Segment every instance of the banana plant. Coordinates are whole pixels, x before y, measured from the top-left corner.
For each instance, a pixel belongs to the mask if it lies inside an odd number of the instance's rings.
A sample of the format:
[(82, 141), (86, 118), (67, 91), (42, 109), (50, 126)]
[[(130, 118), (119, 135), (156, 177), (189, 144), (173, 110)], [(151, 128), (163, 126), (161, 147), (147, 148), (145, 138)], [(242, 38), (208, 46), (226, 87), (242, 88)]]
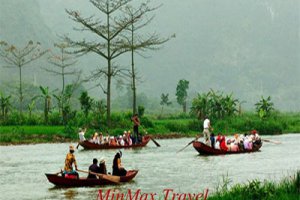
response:
[(272, 111), (274, 110), (274, 105), (272, 101), (271, 103), (271, 97), (269, 96), (266, 98), (265, 98), (262, 96), (260, 100), (255, 105), (257, 114), (258, 114), (260, 118), (265, 118), (270, 116)]
[(48, 122), (48, 115), (50, 111), (51, 107), (51, 95), (53, 92), (54, 91), (50, 92), (49, 89), (49, 87), (45, 87), (41, 86), (39, 88), (42, 94), (35, 97), (38, 98), (42, 98), (44, 101), (44, 118), (46, 125)]
[(35, 108), (36, 104), (35, 100), (33, 98), (32, 100), (27, 106), (29, 113), (29, 118), (33, 117), (32, 116), (32, 110)]
[(4, 96), (1, 92), (0, 95), (0, 100), (1, 114), (4, 120), (6, 119), (8, 113), (11, 108), (11, 102), (10, 104), (11, 95), (8, 96)]

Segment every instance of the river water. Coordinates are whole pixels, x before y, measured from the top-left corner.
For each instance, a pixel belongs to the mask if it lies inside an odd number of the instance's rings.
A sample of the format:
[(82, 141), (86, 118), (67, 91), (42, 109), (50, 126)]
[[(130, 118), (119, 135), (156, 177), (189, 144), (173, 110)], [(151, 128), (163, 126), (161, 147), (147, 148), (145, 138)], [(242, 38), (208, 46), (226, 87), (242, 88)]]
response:
[[(0, 199), (6, 200), (11, 199), (17, 200), (24, 199), (96, 199), (99, 189), (111, 189), (115, 188), (122, 191), (141, 189), (145, 193), (155, 192), (162, 195), (164, 189), (172, 189), (176, 192), (181, 193), (198, 193), (203, 191), (208, 188), (210, 192), (215, 190), (218, 184), (222, 183), (222, 177), (229, 177), (230, 184), (243, 183), (255, 179), (263, 180), (265, 179), (277, 181), (284, 177), (295, 174), (296, 170), (300, 170), (300, 149), (299, 144), (300, 138), (300, 134), (288, 134), (277, 136), (266, 136), (265, 138), (283, 142), (279, 145), (264, 142), (260, 152), (236, 155), (214, 156), (199, 156), (192, 146), (190, 146), (180, 153), (175, 153), (180, 149), (190, 142), (192, 138), (173, 139), (165, 140), (157, 140), (162, 146), (157, 148), (151, 141), (145, 148), (139, 149), (129, 149), (123, 151), (122, 162), (126, 169), (139, 169), (139, 173), (132, 182), (115, 186), (72, 188), (57, 188), (48, 181), (44, 173), (53, 173), (58, 172), (60, 168), (63, 168), (65, 156), (68, 150), (69, 143), (55, 144), (44, 144), (12, 146), (0, 146)], [(111, 171), (112, 160), (116, 150), (93, 150), (87, 151), (80, 148), (75, 153), (79, 169), (87, 170), (94, 157), (99, 159), (103, 156), (106, 157), (107, 168)], [(87, 174), (79, 174), (83, 177)]]

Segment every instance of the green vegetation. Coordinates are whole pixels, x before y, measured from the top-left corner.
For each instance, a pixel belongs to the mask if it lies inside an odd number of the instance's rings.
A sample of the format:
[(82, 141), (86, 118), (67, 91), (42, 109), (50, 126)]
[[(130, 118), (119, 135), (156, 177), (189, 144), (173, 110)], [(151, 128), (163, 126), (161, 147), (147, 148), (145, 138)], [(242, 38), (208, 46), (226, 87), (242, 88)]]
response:
[(223, 200), (258, 200), (256, 199), (265, 200), (293, 200), (300, 199), (300, 170), (295, 175), (284, 179), (278, 183), (267, 181), (262, 182), (258, 180), (253, 180), (246, 184), (239, 184), (235, 185), (228, 190), (228, 185), (229, 181), (227, 180), (223, 181), (223, 185), (218, 187), (216, 192), (211, 196), (209, 196), (208, 200), (216, 200), (214, 199)]
[[(125, 130), (132, 129), (131, 112), (119, 113), (112, 113), (112, 128), (107, 128), (107, 126), (100, 126), (100, 124), (105, 124), (105, 116), (100, 117), (89, 113), (87, 118), (84, 113), (78, 112), (68, 125), (62, 126), (59, 113), (52, 113), (49, 116), (49, 126), (43, 125), (44, 121), (42, 115), (33, 114), (31, 117), (27, 116), (22, 117), (24, 124), (19, 124), (20, 121), (18, 113), (13, 114), (8, 117), (6, 121), (8, 124), (0, 127), (0, 143), (4, 144), (13, 143), (11, 144), (26, 143), (53, 142), (74, 141), (78, 140), (77, 127), (88, 127), (87, 137), (91, 136), (94, 131), (108, 132), (112, 135), (118, 135)], [(225, 118), (221, 120), (212, 121), (212, 125), (215, 133), (221, 132), (227, 135), (231, 135), (236, 132), (240, 133), (247, 132), (254, 129), (258, 130), (263, 135), (268, 134), (295, 133), (300, 133), (300, 113), (288, 113), (282, 114), (278, 113), (270, 118), (262, 119), (255, 113), (243, 113), (245, 114)], [(187, 114), (182, 113), (178, 115), (167, 115), (163, 118), (160, 116), (140, 116), (142, 124), (140, 131), (144, 134), (147, 132), (157, 138), (192, 137), (202, 132), (202, 122), (194, 118)], [(86, 124), (87, 121), (91, 123)]]

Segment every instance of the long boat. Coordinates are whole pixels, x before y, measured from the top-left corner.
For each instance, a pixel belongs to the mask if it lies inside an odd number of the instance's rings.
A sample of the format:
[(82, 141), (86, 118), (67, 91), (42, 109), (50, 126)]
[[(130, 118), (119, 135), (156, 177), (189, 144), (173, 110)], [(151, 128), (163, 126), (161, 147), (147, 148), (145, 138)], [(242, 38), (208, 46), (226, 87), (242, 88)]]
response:
[(113, 149), (128, 148), (145, 147), (151, 139), (151, 137), (147, 135), (148, 136), (143, 136), (142, 141), (142, 142), (137, 144), (127, 145), (122, 146), (118, 145), (101, 144), (97, 144), (95, 143), (87, 141), (89, 140), (82, 141), (84, 142), (79, 142), (79, 146), (80, 145), (85, 149)]
[[(45, 174), (48, 180), (48, 181), (57, 186), (62, 187), (83, 187), (87, 186), (106, 185), (112, 185), (117, 183), (110, 181), (108, 180), (110, 179), (102, 179), (90, 178), (82, 177), (78, 179), (76, 178), (67, 178), (57, 174)], [(120, 182), (122, 183), (131, 181), (137, 174), (138, 172), (138, 170), (128, 170), (126, 176), (120, 176)], [(105, 176), (110, 177), (115, 177), (117, 176), (107, 175)]]
[(254, 145), (252, 149), (250, 151), (249, 149), (241, 151), (226, 151), (218, 149), (215, 149), (207, 145), (202, 142), (196, 141), (193, 142), (193, 147), (202, 155), (219, 155), (230, 154), (234, 154), (249, 153), (259, 151), (262, 145), (262, 143), (259, 145)]

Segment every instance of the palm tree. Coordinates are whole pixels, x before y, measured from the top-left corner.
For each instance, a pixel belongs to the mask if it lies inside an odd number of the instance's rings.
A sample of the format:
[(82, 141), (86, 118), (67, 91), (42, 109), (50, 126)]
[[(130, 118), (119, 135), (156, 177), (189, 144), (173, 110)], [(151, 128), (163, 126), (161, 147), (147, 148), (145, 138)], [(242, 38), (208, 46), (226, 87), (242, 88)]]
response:
[(40, 86), (39, 88), (40, 88), (42, 94), (38, 96), (36, 96), (44, 99), (44, 118), (46, 125), (48, 122), (48, 114), (50, 110), (51, 106), (51, 94), (49, 90), (49, 87), (44, 87)]
[(164, 105), (168, 106), (172, 104), (173, 103), (169, 101), (169, 94), (168, 93), (166, 94), (162, 93), (161, 96), (161, 100), (160, 105), (162, 105), (161, 114), (162, 117), (164, 106)]

